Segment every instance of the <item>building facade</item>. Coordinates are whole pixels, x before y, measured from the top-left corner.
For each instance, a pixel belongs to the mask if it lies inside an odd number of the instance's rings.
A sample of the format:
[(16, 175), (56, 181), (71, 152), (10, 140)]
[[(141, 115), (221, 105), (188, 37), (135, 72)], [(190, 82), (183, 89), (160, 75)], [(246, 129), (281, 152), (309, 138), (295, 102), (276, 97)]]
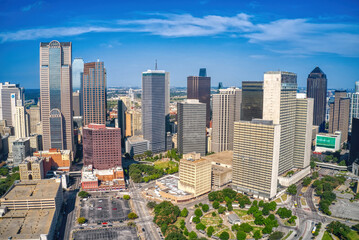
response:
[(106, 124), (106, 100), (107, 96), (106, 85), (106, 71), (104, 67), (104, 62), (91, 62), (89, 63), (85, 63), (84, 67), (84, 71), (82, 81), (82, 87), (83, 109), (83, 117), (85, 126), (92, 123), (99, 124)]
[(35, 156), (31, 156), (33, 157), (26, 157), (19, 165), (20, 180), (39, 180), (44, 179), (45, 173), (44, 175), (43, 159)]
[(214, 152), (220, 152), (224, 151), (233, 150), (233, 134), (234, 122), (240, 120), (241, 108), (242, 93), (240, 89), (236, 88), (229, 88), (227, 89), (220, 89), (218, 94), (214, 94), (213, 96), (212, 133), (212, 146), (211, 150)]
[(166, 75), (165, 71), (161, 70), (149, 70), (142, 73), (142, 125), (143, 139), (150, 141), (150, 150), (153, 152), (161, 152), (166, 150), (166, 109), (165, 111), (166, 103)]
[(325, 130), (325, 119), (326, 109), (327, 101), (326, 103), (327, 89), (327, 78), (323, 71), (318, 67), (317, 67), (308, 75), (307, 82), (307, 98), (314, 98), (314, 102), (313, 125), (319, 126), (319, 131), (322, 132)]
[(25, 108), (22, 104), (22, 101), (20, 100), (15, 108), (14, 119), (14, 125), (15, 137), (18, 138), (25, 138), (29, 136), (30, 132), (30, 128), (29, 117), (26, 111), (25, 112)]
[(353, 118), (359, 118), (359, 82), (358, 80), (355, 84), (355, 92), (353, 93), (348, 93), (348, 97), (350, 98), (350, 107), (349, 124), (349, 132), (351, 132), (352, 126), (352, 122)]
[(12, 146), (13, 164), (16, 166), (18, 166), (26, 157), (30, 156), (31, 152), (30, 143), (30, 139), (28, 138), (20, 138), (13, 141)]
[(81, 90), (82, 79), (82, 75), (84, 71), (84, 60), (81, 58), (75, 58), (72, 63), (72, 77), (73, 87), (73, 91), (76, 91)]
[(243, 81), (242, 84), (242, 91), (241, 112), (241, 120), (248, 121), (250, 121), (255, 118), (262, 119), (263, 115), (263, 81)]
[(349, 160), (351, 164), (352, 163), (355, 161), (359, 164), (359, 125), (359, 118), (353, 118), (352, 123), (352, 132), (351, 137), (350, 152), (350, 156)]
[(281, 133), (280, 130), (281, 126), (270, 121), (254, 119), (250, 122), (246, 121), (235, 122), (234, 127), (234, 140), (233, 163), (233, 168), (232, 185), (234, 190), (254, 195), (256, 197), (260, 197), (270, 199), (276, 196), (277, 190), (277, 183), (279, 162)]
[(40, 85), (41, 107), (41, 117), (43, 132), (43, 146), (45, 150), (53, 148), (73, 150), (73, 132), (72, 109), (72, 89), (71, 72), (72, 46), (71, 42), (64, 42), (53, 41), (49, 42), (44, 42), (40, 43)]
[(45, 162), (44, 165), (48, 164), (51, 166), (46, 166), (43, 168), (48, 169), (59, 170), (67, 172), (70, 171), (71, 166), (73, 161), (73, 153), (69, 150), (49, 149), (50, 150), (34, 152), (36, 153), (32, 154), (37, 157), (48, 158), (51, 160)]
[(77, 92), (73, 92), (72, 96), (73, 104), (73, 116), (75, 117), (82, 116), (82, 99), (81, 94), (79, 90), (75, 91)]
[(340, 91), (336, 90), (335, 93), (335, 97), (334, 102), (330, 103), (330, 112), (329, 127), (328, 131), (329, 133), (333, 133), (336, 131), (341, 131), (342, 135), (341, 139), (341, 143), (347, 142), (348, 138), (349, 120), (350, 100), (351, 99), (347, 97), (347, 95), (346, 91)]
[(20, 88), (19, 84), (12, 84), (8, 82), (4, 82), (6, 83), (0, 83), (0, 120), (6, 120), (6, 124), (10, 127), (14, 126), (13, 120), (15, 112), (16, 103), (20, 100), (23, 104), (24, 98), (24, 89)]
[(128, 153), (133, 157), (134, 155), (143, 154), (148, 150), (149, 150), (149, 141), (147, 140), (145, 140), (141, 137), (137, 136), (133, 136), (126, 139), (126, 143), (125, 145), (126, 149), (126, 153)]
[(125, 104), (122, 100), (118, 100), (117, 107), (117, 112), (118, 126), (121, 130), (122, 142), (124, 146), (124, 139), (126, 136), (126, 112), (127, 108)]
[(203, 157), (206, 153), (206, 106), (204, 103), (200, 103), (197, 99), (187, 99), (187, 101), (177, 103), (177, 114), (178, 122), (177, 145), (179, 153), (186, 154), (192, 152), (200, 153)]
[(33, 134), (38, 134), (42, 135), (41, 119), (40, 110), (40, 106), (31, 106), (30, 108), (26, 109), (27, 114), (29, 115), (30, 129), (30, 133)]
[(83, 152), (84, 166), (92, 165), (96, 169), (107, 169), (122, 166), (121, 141), (121, 130), (118, 128), (111, 128), (107, 127), (103, 124), (89, 124), (88, 126), (83, 128)]

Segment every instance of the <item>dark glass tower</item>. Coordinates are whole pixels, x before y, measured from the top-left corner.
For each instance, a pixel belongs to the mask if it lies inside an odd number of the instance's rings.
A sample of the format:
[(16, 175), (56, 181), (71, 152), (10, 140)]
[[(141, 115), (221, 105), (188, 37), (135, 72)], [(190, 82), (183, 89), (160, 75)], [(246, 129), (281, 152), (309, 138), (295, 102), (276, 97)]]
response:
[(359, 143), (359, 118), (353, 118), (352, 121), (352, 131), (351, 135), (350, 154), (350, 164), (351, 164), (355, 161), (359, 161), (359, 147), (358, 149)]
[(319, 131), (322, 132), (325, 130), (325, 121), (326, 105), (327, 83), (327, 78), (323, 71), (318, 67), (317, 67), (308, 75), (307, 84), (307, 97), (309, 98), (313, 98), (314, 100), (313, 124), (314, 125), (319, 126)]
[(241, 115), (241, 120), (250, 121), (255, 118), (257, 118), (262, 119), (263, 113), (263, 82), (261, 81), (243, 81), (242, 84), (242, 94)]

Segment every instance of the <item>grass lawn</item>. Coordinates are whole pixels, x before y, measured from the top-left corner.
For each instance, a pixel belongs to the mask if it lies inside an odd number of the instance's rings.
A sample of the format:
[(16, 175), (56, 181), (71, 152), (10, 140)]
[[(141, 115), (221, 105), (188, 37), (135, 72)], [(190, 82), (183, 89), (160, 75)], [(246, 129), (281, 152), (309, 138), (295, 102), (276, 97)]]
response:
[(177, 165), (178, 164), (172, 161), (166, 160), (168, 161), (157, 160), (159, 161), (154, 162), (155, 168), (160, 169), (164, 169), (168, 167), (173, 167)]
[(214, 217), (213, 218), (212, 213), (208, 213), (206, 214), (202, 217), (201, 218), (201, 222), (207, 226), (207, 227), (213, 225), (211, 226), (215, 225), (218, 225), (221, 219), (222, 221), (222, 219), (218, 214)]
[(301, 198), (301, 204), (303, 205), (307, 205), (306, 202), (305, 198)]
[(247, 215), (247, 211), (245, 210), (235, 209), (233, 210), (240, 218), (246, 215)]
[(359, 234), (355, 231), (352, 230), (348, 235), (348, 238), (351, 240), (358, 240), (359, 238)]
[(294, 231), (290, 231), (283, 239), (284, 240), (288, 238), (293, 232)]
[(178, 217), (177, 220), (173, 225), (177, 226), (180, 230), (180, 223), (182, 219), (185, 220), (185, 218), (183, 217)]
[(282, 202), (280, 197), (276, 199), (275, 202), (277, 203), (281, 203)]
[(324, 236), (323, 234), (322, 240), (333, 240), (333, 239), (330, 234), (326, 231), (325, 230)]
[(288, 197), (287, 194), (283, 194), (281, 197), (283, 201), (286, 201)]
[(305, 193), (307, 191), (308, 187), (303, 187), (301, 190), (302, 193)]

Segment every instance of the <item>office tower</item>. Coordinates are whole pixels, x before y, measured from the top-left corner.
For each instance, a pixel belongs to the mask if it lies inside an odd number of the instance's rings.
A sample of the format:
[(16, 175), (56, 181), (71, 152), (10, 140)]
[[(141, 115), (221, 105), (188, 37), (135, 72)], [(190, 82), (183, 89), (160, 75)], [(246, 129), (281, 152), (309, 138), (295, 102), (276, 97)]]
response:
[(14, 120), (15, 108), (18, 101), (19, 99), (23, 104), (24, 98), (24, 89), (19, 87), (19, 84), (11, 84), (8, 82), (4, 82), (6, 83), (0, 83), (0, 120), (6, 120), (7, 126), (12, 127), (14, 126)]
[(40, 43), (40, 85), (41, 107), (41, 117), (43, 133), (43, 148), (47, 150), (48, 149), (53, 148), (73, 150), (73, 131), (72, 108), (72, 90), (71, 71), (72, 49), (71, 42), (61, 42), (55, 41)]
[(200, 103), (197, 99), (187, 99), (187, 101), (177, 103), (178, 132), (177, 140), (178, 144), (177, 143), (179, 153), (186, 154), (192, 152), (200, 153), (203, 157), (206, 153), (206, 106), (204, 103)]
[(81, 95), (80, 91), (77, 91), (72, 93), (73, 107), (73, 114), (74, 118), (76, 116), (82, 116), (82, 106)]
[(27, 114), (29, 115), (30, 129), (30, 133), (35, 134), (42, 134), (42, 130), (39, 126), (41, 122), (40, 107), (38, 106), (31, 106), (30, 108), (26, 109)]
[(14, 119), (14, 123), (15, 137), (18, 138), (24, 138), (28, 137), (30, 133), (29, 126), (29, 117), (25, 110), (25, 108), (22, 104), (22, 100), (19, 100), (17, 104), (18, 104), (15, 108)]
[(241, 113), (241, 120), (250, 121), (255, 118), (262, 119), (263, 115), (263, 81), (243, 81), (242, 84), (242, 92)]
[(234, 88), (220, 89), (218, 94), (214, 94), (212, 102), (213, 102), (212, 113), (212, 146), (211, 150), (214, 152), (220, 152), (224, 151), (233, 150), (233, 132), (234, 122), (240, 120), (242, 93), (240, 89), (233, 87)]
[(206, 76), (206, 71), (199, 72), (201, 76), (191, 76), (187, 77), (187, 99), (198, 99), (200, 103), (205, 103), (206, 105), (206, 126), (209, 127), (210, 125), (210, 115), (211, 113), (210, 98), (211, 78)]
[(30, 157), (26, 157), (19, 165), (20, 180), (39, 180), (44, 179), (44, 175), (43, 158), (42, 158), (34, 156)]
[(28, 138), (20, 138), (12, 142), (12, 148), (13, 162), (14, 166), (18, 166), (27, 156), (30, 156), (31, 152), (30, 143), (30, 139)]
[(319, 126), (319, 131), (322, 132), (325, 130), (325, 118), (326, 106), (327, 84), (327, 78), (323, 71), (318, 67), (317, 67), (308, 75), (307, 82), (307, 98), (314, 98), (314, 102), (313, 125)]
[(123, 140), (126, 136), (126, 111), (127, 109), (125, 104), (122, 100), (118, 100), (117, 106), (118, 126), (121, 130), (122, 144), (124, 147), (124, 142)]
[(295, 123), (294, 148), (293, 164), (295, 168), (303, 169), (310, 165), (311, 146), (312, 140), (313, 118), (314, 100), (311, 98), (298, 98), (298, 94), (297, 96), (296, 102)]
[(207, 77), (206, 68), (200, 68), (199, 73), (199, 77)]
[(82, 75), (84, 71), (84, 60), (81, 58), (76, 58), (73, 60), (72, 67), (72, 75), (73, 91), (81, 90), (82, 76)]
[(104, 62), (99, 62), (95, 62), (85, 63), (83, 76), (82, 83), (83, 110), (83, 117), (85, 126), (91, 123), (102, 124), (106, 124), (106, 79), (106, 71), (104, 67)]
[(161, 70), (149, 70), (142, 73), (142, 123), (143, 139), (150, 141), (150, 150), (153, 152), (161, 152), (166, 150), (166, 112), (165, 108), (166, 104), (166, 75), (165, 71)]
[(329, 133), (333, 133), (336, 131), (341, 131), (342, 134), (341, 143), (347, 142), (348, 136), (349, 122), (349, 118), (350, 100), (347, 96), (347, 95), (346, 91), (342, 91), (336, 90), (335, 93), (335, 98), (333, 103), (330, 103), (330, 112), (329, 127), (328, 131)]
[(355, 118), (359, 118), (359, 82), (358, 80), (355, 84), (355, 92), (353, 93), (348, 93), (348, 97), (350, 98), (350, 107), (349, 124), (349, 132), (351, 132), (352, 126), (352, 119)]
[(179, 169), (179, 177), (180, 181), (178, 183), (178, 188), (186, 192), (192, 193), (195, 197), (200, 196), (210, 191), (211, 191), (211, 162), (208, 160), (200, 157), (200, 154), (196, 153), (190, 153), (188, 154), (184, 154), (183, 159), (180, 160)]
[(107, 169), (115, 167), (122, 166), (121, 143), (121, 130), (118, 128), (111, 128), (107, 127), (103, 124), (89, 124), (88, 126), (83, 128), (83, 152), (84, 166), (92, 165), (94, 168), (102, 170), (103, 169)]
[(279, 124), (273, 124), (273, 121), (266, 120), (255, 119), (251, 121), (240, 121), (234, 123), (234, 141), (232, 186), (237, 191), (268, 199), (275, 197), (277, 190), (277, 182), (280, 150), (281, 128)]
[(349, 162), (352, 163), (357, 160), (359, 164), (359, 143), (359, 118), (353, 118), (352, 123), (351, 143), (350, 146), (350, 157)]

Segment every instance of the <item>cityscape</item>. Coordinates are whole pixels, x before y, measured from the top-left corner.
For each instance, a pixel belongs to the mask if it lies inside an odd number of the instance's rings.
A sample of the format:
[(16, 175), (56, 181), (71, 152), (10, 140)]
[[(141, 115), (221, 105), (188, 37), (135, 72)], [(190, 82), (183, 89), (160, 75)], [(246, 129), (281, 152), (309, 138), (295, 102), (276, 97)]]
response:
[[(298, 13), (311, 4), (316, 10), (324, 1), (272, 4), (256, 1), (246, 3), (205, 1), (176, 3), (160, 1), (156, 3), (131, 2), (85, 3), (75, 2), (70, 10), (63, 5), (54, 10), (55, 3), (38, 0), (29, 2), (0, 1), (0, 48), (3, 66), (0, 73), (0, 239), (43, 240), (210, 240), (280, 239), (295, 240), (352, 240), (359, 239), (359, 80), (356, 73), (359, 65), (358, 3), (350, 1), (344, 6), (332, 3), (324, 6), (322, 15), (316, 16), (317, 11), (309, 10), (305, 16)], [(264, 13), (270, 10), (273, 16)], [(65, 25), (63, 19), (70, 19)]]

